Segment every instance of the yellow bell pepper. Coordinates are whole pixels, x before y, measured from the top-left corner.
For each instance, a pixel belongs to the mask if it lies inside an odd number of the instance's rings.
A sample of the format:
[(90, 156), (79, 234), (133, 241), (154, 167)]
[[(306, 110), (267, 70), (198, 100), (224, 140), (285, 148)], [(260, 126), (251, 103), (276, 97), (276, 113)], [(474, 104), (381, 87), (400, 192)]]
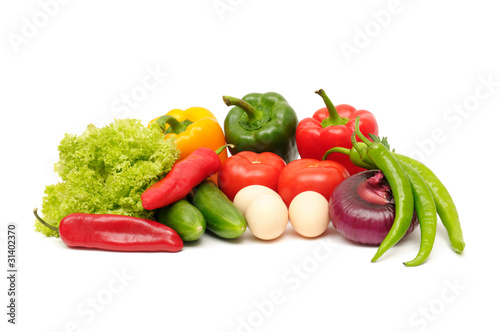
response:
[[(173, 109), (166, 114), (150, 121), (149, 126), (156, 121), (164, 131), (166, 140), (173, 137), (180, 152), (179, 162), (200, 147), (204, 147), (215, 150), (226, 144), (223, 131), (214, 114), (207, 109), (200, 107), (192, 107), (185, 110), (177, 109)], [(222, 163), (228, 157), (227, 148), (218, 155)]]

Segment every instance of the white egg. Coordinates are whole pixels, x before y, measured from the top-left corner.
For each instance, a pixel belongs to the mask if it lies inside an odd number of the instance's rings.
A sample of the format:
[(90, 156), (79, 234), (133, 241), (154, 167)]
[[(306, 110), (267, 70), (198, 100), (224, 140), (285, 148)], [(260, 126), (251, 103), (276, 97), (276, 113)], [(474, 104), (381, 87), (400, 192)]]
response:
[(285, 204), (279, 195), (265, 194), (257, 197), (251, 202), (246, 211), (245, 218), (246, 216), (248, 227), (254, 236), (263, 240), (271, 240), (277, 238), (285, 231), (288, 221), (288, 210)]
[(251, 185), (241, 189), (234, 197), (233, 202), (240, 211), (245, 215), (247, 209), (250, 203), (257, 197), (264, 194), (271, 194), (280, 197), (275, 191), (265, 186), (259, 185)]
[(316, 237), (324, 233), (326, 230), (330, 221), (329, 214), (328, 202), (323, 195), (313, 191), (307, 191), (301, 193), (294, 198), (290, 204), (289, 209), (289, 218), (293, 227), (297, 233), (305, 237)]

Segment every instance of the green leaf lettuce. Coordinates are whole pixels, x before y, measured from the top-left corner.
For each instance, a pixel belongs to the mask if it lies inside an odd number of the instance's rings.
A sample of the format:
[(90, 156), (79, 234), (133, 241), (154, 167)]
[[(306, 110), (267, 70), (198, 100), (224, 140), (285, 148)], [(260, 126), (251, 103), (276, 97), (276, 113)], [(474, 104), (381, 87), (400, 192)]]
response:
[[(163, 135), (159, 129), (154, 127), (150, 129), (143, 126), (139, 120), (131, 119), (118, 119), (101, 130), (90, 124), (83, 134), (78, 136), (67, 133), (58, 146), (59, 160), (53, 168), (63, 181), (53, 185), (46, 186), (41, 209), (45, 220), (56, 227), (64, 217), (72, 213), (117, 214), (153, 219), (153, 211), (144, 210), (140, 197), (147, 188), (164, 177), (179, 156), (179, 152), (173, 140), (164, 140)], [(60, 236), (36, 221), (34, 229), (48, 236)]]

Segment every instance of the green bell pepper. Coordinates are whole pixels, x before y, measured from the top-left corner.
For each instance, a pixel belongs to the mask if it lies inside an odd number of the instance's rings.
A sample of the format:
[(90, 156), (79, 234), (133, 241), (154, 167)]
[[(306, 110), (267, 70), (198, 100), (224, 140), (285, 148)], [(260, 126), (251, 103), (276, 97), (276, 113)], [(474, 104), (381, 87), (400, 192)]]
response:
[(235, 145), (235, 148), (229, 148), (232, 155), (242, 151), (252, 151), (257, 153), (266, 152), (272, 152), (278, 155), (288, 163), (298, 158), (298, 153), (296, 145), (295, 134), (296, 128), (298, 124), (298, 119), (296, 113), (282, 95), (273, 92), (263, 93), (251, 93), (246, 95), (241, 99), (228, 96), (223, 96), (223, 100), (227, 106), (235, 106), (228, 113), (224, 122), (224, 130), (227, 143)]

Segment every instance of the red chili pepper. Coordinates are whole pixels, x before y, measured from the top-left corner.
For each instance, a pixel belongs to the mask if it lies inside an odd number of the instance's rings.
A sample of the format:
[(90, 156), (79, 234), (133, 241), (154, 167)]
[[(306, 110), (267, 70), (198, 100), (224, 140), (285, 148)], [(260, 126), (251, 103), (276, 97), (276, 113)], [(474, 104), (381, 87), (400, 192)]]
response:
[[(352, 149), (351, 136), (354, 131), (354, 126), (357, 115), (360, 117), (359, 125), (361, 132), (367, 136), (370, 133), (374, 135), (378, 135), (378, 126), (375, 118), (371, 112), (364, 110), (357, 110), (352, 106), (344, 104), (335, 107), (322, 89), (315, 92), (322, 97), (327, 107), (319, 110), (315, 112), (312, 118), (306, 118), (299, 122), (296, 132), (297, 147), (301, 158), (309, 158), (321, 160), (323, 156), (330, 148), (337, 147)], [(358, 173), (366, 169), (353, 165), (348, 156), (337, 153), (333, 153), (328, 156), (328, 160), (332, 160), (340, 163), (345, 166), (351, 175)]]
[(229, 144), (223, 146), (216, 151), (203, 147), (197, 149), (184, 159), (175, 164), (167, 175), (163, 179), (146, 189), (141, 196), (142, 205), (144, 209), (152, 210), (166, 206), (175, 202), (187, 196), (192, 189), (210, 176), (218, 172), (221, 167), (221, 162), (218, 155), (228, 146), (233, 146)]
[(305, 191), (314, 191), (322, 194), (328, 202), (335, 187), (350, 176), (345, 167), (339, 163), (329, 160), (321, 161), (313, 159), (299, 159), (289, 163), (283, 168), (278, 181), (278, 192), (288, 207), (294, 197)]
[(285, 162), (281, 157), (274, 153), (269, 152), (257, 153), (250, 151), (243, 151), (234, 155), (227, 159), (222, 163), (222, 167), (218, 174), (218, 183), (219, 187), (226, 195), (231, 200), (233, 200), (238, 191), (247, 186), (254, 185), (263, 185), (277, 192), (278, 180), (281, 171), (285, 166)]
[(128, 216), (105, 214), (96, 214), (74, 213), (67, 216), (62, 219), (58, 228), (48, 224), (39, 217), (35, 208), (34, 213), (37, 219), (48, 228), (59, 232), (61, 238), (68, 247), (78, 247), (99, 249), (115, 251), (138, 252), (150, 252), (154, 251), (179, 252), (183, 247), (183, 242), (179, 235), (171, 228), (155, 221)]

